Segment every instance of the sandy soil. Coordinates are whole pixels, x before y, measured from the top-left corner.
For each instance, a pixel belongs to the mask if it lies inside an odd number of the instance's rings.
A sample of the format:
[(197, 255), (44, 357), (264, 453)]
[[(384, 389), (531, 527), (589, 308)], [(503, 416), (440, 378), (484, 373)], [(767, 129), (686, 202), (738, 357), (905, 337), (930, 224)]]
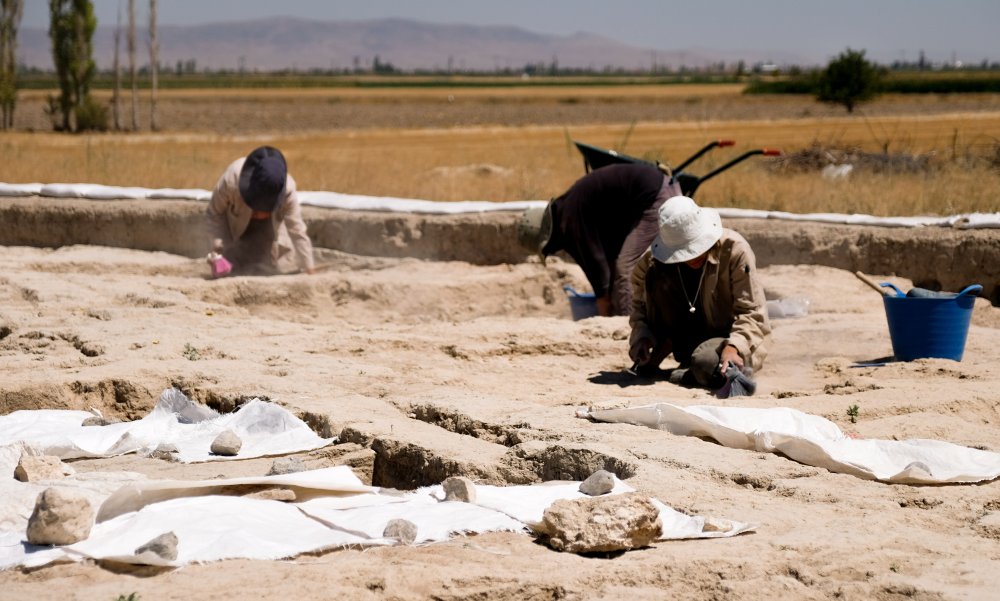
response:
[[(775, 321), (773, 348), (754, 397), (719, 401), (705, 393), (626, 376), (626, 318), (572, 320), (560, 286), (585, 282), (577, 266), (560, 261), (490, 265), (354, 255), (321, 249), (319, 259), (333, 266), (320, 274), (208, 281), (203, 261), (174, 254), (95, 246), (49, 249), (9, 246), (0, 255), (0, 413), (22, 408), (98, 408), (127, 419), (144, 415), (164, 388), (174, 384), (197, 400), (226, 410), (255, 395), (283, 403), (327, 433), (340, 434), (343, 443), (301, 456), (310, 467), (347, 463), (378, 485), (408, 488), (458, 474), (489, 483), (529, 481), (554, 476), (581, 479), (596, 465), (615, 466), (631, 485), (683, 511), (759, 523), (758, 532), (729, 539), (671, 542), (615, 556), (585, 557), (552, 551), (527, 535), (503, 534), (458, 538), (438, 545), (339, 551), (280, 562), (227, 561), (166, 572), (122, 571), (86, 564), (0, 572), (3, 599), (111, 599), (137, 591), (142, 599), (238, 598), (455, 599), (881, 599), (995, 599), (1000, 553), (1000, 484), (937, 486), (886, 485), (795, 463), (781, 456), (729, 449), (708, 441), (633, 426), (591, 423), (574, 417), (575, 408), (635, 406), (658, 402), (759, 407), (788, 406), (827, 417), (857, 436), (888, 439), (933, 438), (1000, 452), (1000, 363), (996, 352), (998, 309), (978, 301), (963, 361), (925, 360), (872, 367), (853, 366), (892, 355), (881, 300), (846, 270), (814, 265), (774, 265), (761, 270), (768, 296), (809, 298), (809, 316)], [(204, 478), (266, 473), (269, 459), (188, 466), (132, 457), (73, 463), (76, 470), (132, 470), (154, 477)], [(846, 414), (852, 404), (860, 408), (856, 424)]]

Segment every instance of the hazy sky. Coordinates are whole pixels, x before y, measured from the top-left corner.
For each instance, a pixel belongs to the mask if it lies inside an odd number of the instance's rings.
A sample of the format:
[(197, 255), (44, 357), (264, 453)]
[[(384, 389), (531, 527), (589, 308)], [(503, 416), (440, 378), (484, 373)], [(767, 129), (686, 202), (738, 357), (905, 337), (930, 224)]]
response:
[[(391, 17), (408, 18), (427, 22), (517, 26), (534, 32), (564, 35), (580, 31), (597, 33), (634, 46), (666, 50), (709, 48), (732, 50), (751, 49), (788, 51), (820, 64), (849, 47), (866, 50), (868, 58), (885, 64), (897, 60), (915, 61), (922, 49), (931, 61), (1000, 61), (1000, 0), (524, 0), (236, 0), (158, 0), (159, 24), (198, 24), (286, 15), (317, 20), (360, 20)], [(47, 1), (26, 0), (22, 27), (47, 27)], [(99, 23), (112, 26), (126, 0), (94, 0)], [(135, 0), (138, 20), (145, 25), (148, 15), (148, 0)]]

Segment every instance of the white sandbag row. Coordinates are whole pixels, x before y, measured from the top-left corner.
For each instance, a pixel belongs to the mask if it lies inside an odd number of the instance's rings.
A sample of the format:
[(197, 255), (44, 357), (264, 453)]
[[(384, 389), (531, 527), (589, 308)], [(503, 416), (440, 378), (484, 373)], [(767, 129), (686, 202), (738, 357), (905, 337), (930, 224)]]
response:
[[(457, 214), (502, 211), (522, 211), (528, 208), (546, 206), (546, 200), (532, 200), (502, 202), (484, 201), (465, 201), (447, 202), (388, 197), (379, 197), (320, 191), (298, 191), (301, 204), (333, 209), (431, 214)], [(861, 214), (816, 213), (800, 214), (786, 212), (731, 208), (717, 208), (722, 218), (749, 218), (815, 222), (852, 225), (873, 225), (887, 227), (915, 227), (930, 226), (953, 227), (961, 229), (1000, 228), (1000, 213), (975, 213), (946, 216), (880, 217)], [(150, 189), (138, 187), (122, 187), (91, 184), (68, 184), (64, 183), (46, 184), (14, 184), (0, 183), (0, 196), (40, 196), (62, 198), (88, 198), (98, 200), (123, 199), (171, 199), (209, 201), (211, 190), (193, 189)]]

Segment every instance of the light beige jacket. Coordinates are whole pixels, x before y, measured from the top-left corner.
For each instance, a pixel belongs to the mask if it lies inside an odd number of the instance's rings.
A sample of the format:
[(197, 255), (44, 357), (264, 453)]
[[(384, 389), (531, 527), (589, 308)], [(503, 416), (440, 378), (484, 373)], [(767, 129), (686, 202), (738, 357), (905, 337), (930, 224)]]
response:
[[(272, 249), (272, 256), (276, 264), (293, 264), (304, 270), (310, 270), (314, 267), (313, 248), (302, 216), (294, 179), (288, 174), (283, 199), (278, 210), (272, 213), (272, 224), (275, 230), (275, 243)], [(221, 239), (226, 245), (240, 238), (248, 227), (253, 211), (243, 200), (239, 191), (240, 173), (246, 157), (236, 160), (226, 169), (213, 190), (207, 209), (208, 226), (211, 239)], [(294, 249), (294, 262), (289, 254)]]
[[(767, 346), (770, 339), (771, 327), (767, 316), (765, 294), (757, 273), (754, 254), (748, 242), (737, 232), (723, 227), (722, 238), (709, 250), (699, 307), (710, 329), (731, 329), (727, 343), (733, 345), (742, 357), (755, 371), (760, 369), (767, 354)], [(646, 273), (654, 260), (649, 250), (640, 259), (632, 275), (633, 305), (630, 320), (631, 327), (630, 346), (642, 338), (648, 338), (657, 342), (665, 333), (654, 332), (647, 320), (645, 284)]]

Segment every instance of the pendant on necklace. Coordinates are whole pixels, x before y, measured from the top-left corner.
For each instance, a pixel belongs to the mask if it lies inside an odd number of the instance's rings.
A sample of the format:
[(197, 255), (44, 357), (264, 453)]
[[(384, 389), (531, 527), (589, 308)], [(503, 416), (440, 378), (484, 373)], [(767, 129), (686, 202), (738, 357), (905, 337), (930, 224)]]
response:
[(694, 314), (696, 311), (696, 309), (692, 304), (689, 309), (689, 313)]

